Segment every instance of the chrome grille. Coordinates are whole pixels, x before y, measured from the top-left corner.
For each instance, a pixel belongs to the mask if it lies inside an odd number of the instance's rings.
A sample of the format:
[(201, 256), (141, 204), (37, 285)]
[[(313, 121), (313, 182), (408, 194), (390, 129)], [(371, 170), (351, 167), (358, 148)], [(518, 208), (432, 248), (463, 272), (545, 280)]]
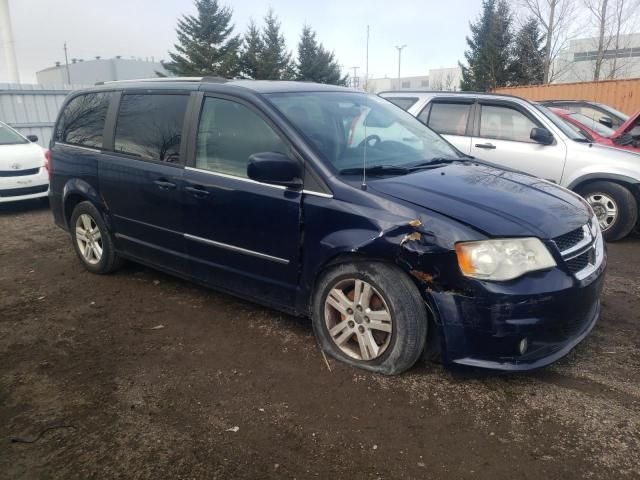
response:
[(581, 280), (587, 277), (597, 269), (602, 261), (604, 253), (604, 248), (602, 236), (598, 224), (597, 220), (594, 216), (589, 223), (580, 228), (567, 233), (553, 239), (558, 247), (568, 269), (577, 279)]
[(584, 239), (585, 233), (583, 227), (579, 228), (560, 236), (553, 239), (556, 244), (561, 252), (570, 249), (576, 245)]

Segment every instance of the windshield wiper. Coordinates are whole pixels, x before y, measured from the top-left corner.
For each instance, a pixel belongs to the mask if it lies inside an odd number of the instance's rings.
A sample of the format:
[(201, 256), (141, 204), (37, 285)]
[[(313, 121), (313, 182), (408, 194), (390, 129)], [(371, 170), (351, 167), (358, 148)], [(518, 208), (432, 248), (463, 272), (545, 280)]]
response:
[(458, 161), (462, 161), (462, 158), (437, 157), (433, 157), (435, 158), (404, 166), (407, 170), (412, 171), (428, 168), (444, 164), (452, 163)]
[(364, 171), (368, 175), (403, 175), (409, 173), (411, 170), (408, 168), (398, 166), (388, 165), (379, 165), (365, 168), (359, 167), (344, 169), (340, 171), (340, 174), (349, 175), (361, 174)]

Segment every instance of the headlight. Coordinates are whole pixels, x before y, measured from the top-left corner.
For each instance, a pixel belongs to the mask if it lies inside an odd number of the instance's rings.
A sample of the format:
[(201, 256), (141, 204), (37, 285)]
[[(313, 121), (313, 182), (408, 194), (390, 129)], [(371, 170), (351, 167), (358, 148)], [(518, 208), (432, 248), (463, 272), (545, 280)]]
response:
[(460, 269), (465, 276), (487, 280), (502, 281), (511, 280), (529, 272), (555, 267), (556, 263), (545, 245), (538, 238), (516, 238), (512, 239), (499, 239), (482, 241), (464, 242), (458, 243), (455, 248)]

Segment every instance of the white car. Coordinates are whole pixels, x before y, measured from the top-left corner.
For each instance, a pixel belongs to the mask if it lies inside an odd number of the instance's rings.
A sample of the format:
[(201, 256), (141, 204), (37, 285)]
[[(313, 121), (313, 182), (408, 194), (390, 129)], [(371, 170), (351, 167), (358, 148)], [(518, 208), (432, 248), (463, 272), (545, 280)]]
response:
[(628, 235), (637, 223), (640, 227), (640, 154), (593, 143), (545, 107), (519, 98), (505, 95), (459, 92), (402, 91), (398, 92), (383, 92), (379, 95), (406, 110), (445, 138), (464, 153), (493, 164), (521, 171), (565, 187), (583, 196), (594, 210), (605, 238), (610, 241), (618, 240)]
[(47, 158), (48, 152), (38, 145), (36, 136), (25, 137), (4, 123), (0, 122), (0, 203), (47, 197), (49, 190), (48, 162)]

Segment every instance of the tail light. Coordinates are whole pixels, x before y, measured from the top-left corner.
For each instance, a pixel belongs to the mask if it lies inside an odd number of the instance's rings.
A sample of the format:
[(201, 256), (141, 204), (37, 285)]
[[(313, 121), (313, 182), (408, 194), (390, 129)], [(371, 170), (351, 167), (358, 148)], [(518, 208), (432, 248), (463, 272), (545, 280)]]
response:
[(49, 179), (50, 181), (52, 176), (51, 167), (51, 153), (49, 149), (48, 149), (44, 151), (44, 155), (45, 161), (44, 167), (47, 171)]

